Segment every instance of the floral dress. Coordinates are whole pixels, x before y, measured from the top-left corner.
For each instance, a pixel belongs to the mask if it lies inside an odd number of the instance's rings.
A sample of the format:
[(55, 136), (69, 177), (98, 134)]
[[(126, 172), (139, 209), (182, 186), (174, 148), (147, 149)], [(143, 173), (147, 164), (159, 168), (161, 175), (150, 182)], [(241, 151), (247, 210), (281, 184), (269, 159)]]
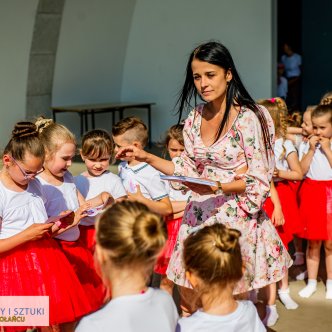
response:
[[(176, 244), (167, 271), (168, 278), (181, 286), (190, 287), (189, 281), (185, 277), (182, 255), (183, 251), (183, 243), (189, 234), (210, 224), (222, 223), (228, 227), (236, 229), (241, 232), (240, 242), (243, 261), (245, 265), (244, 276), (235, 288), (235, 293), (241, 293), (266, 286), (282, 279), (292, 262), (269, 218), (261, 208), (268, 195), (274, 167), (274, 161), (273, 152), (265, 147), (260, 122), (252, 110), (242, 107), (228, 132), (210, 146), (205, 146), (201, 138), (200, 131), (204, 103), (196, 107), (189, 115), (185, 122), (183, 134), (184, 136), (185, 150), (180, 157), (172, 159), (175, 165), (174, 174), (218, 180), (222, 183), (227, 183), (237, 179), (245, 180), (246, 188), (245, 193), (239, 194), (203, 195), (193, 192), (186, 208)], [(273, 122), (268, 112), (264, 107), (260, 107), (267, 120), (271, 141), (274, 141), (274, 129)], [(247, 166), (247, 172), (237, 175), (236, 171)], [(180, 190), (182, 185), (173, 183)]]

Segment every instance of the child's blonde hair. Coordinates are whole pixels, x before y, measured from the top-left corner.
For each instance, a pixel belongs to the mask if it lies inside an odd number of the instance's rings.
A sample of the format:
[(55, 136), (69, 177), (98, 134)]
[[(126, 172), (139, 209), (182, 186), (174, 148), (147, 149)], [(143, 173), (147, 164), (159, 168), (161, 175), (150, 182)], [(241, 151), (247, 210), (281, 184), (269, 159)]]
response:
[(35, 124), (39, 133), (39, 136), (46, 150), (46, 152), (52, 155), (59, 149), (62, 144), (67, 143), (72, 143), (76, 145), (76, 140), (74, 134), (68, 129), (64, 126), (58, 123), (56, 123), (51, 119), (46, 119), (40, 116), (35, 122)]
[(328, 105), (332, 104), (332, 91), (328, 91), (330, 92), (325, 93), (322, 97), (319, 104), (322, 105)]
[(302, 121), (302, 114), (299, 112), (295, 112), (288, 117), (288, 122), (289, 126), (294, 127), (301, 127)]
[(121, 120), (113, 126), (112, 131), (112, 135), (115, 137), (120, 135), (125, 134), (125, 140), (130, 144), (131, 144), (135, 141), (137, 141), (141, 143), (142, 147), (145, 147), (148, 142), (148, 131), (146, 126), (143, 121), (136, 117), (128, 117)]
[(314, 109), (311, 114), (311, 118), (323, 116), (327, 114), (331, 115), (330, 116), (330, 123), (332, 123), (332, 104), (322, 104), (324, 105), (319, 105), (315, 108)]
[(230, 283), (235, 283), (241, 279), (243, 274), (242, 265), (242, 259), (239, 238), (241, 234), (238, 230), (228, 228), (222, 224), (216, 224), (211, 226), (207, 226), (195, 233), (188, 236), (184, 243), (184, 250), (183, 254), (185, 269), (197, 275), (204, 283), (206, 287), (215, 286), (225, 286)]
[(112, 139), (110, 135), (107, 131), (100, 129), (95, 129), (90, 131), (83, 135), (82, 139), (82, 143), (81, 152), (84, 157), (88, 157), (98, 159), (105, 155), (113, 155), (113, 143)]
[[(277, 135), (278, 135), (284, 140), (282, 141), (286, 140), (287, 130), (288, 125), (289, 127), (288, 118), (288, 114), (287, 107), (285, 101), (281, 98), (277, 97), (275, 98), (267, 99), (263, 100), (259, 100), (258, 103), (259, 104), (265, 107), (266, 107), (270, 114), (274, 123), (276, 136)], [(280, 157), (280, 160), (283, 159), (286, 152), (286, 150), (283, 146), (283, 151)]]
[(151, 272), (158, 255), (166, 243), (167, 234), (164, 221), (162, 217), (152, 212), (143, 204), (138, 202), (123, 201), (113, 205), (102, 214), (97, 223), (96, 241), (98, 245), (109, 253), (109, 258), (113, 264), (119, 267), (135, 265), (146, 267), (147, 275)]

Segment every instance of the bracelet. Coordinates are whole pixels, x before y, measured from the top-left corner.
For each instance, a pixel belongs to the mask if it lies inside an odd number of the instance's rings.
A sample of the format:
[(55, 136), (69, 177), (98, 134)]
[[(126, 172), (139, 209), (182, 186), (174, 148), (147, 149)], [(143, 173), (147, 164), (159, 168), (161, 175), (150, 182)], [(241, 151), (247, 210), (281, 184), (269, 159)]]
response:
[(217, 188), (214, 192), (215, 195), (219, 195), (223, 194), (223, 192), (222, 185), (220, 181), (216, 181), (217, 185)]

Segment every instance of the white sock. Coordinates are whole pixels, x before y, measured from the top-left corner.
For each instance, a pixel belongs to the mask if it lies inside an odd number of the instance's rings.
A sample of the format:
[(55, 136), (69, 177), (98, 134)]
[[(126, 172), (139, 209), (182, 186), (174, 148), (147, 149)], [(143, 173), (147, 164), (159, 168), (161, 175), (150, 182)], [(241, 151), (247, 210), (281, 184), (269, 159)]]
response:
[(263, 320), (263, 324), (268, 327), (273, 326), (275, 325), (279, 317), (277, 310), (277, 309), (276, 305), (267, 305), (266, 308), (266, 314)]
[(303, 252), (295, 252), (294, 257), (295, 255), (295, 257), (293, 265), (296, 266), (303, 265), (305, 263), (304, 254)]
[(290, 293), (289, 288), (285, 289), (278, 289), (278, 293), (280, 301), (283, 303), (287, 310), (288, 309), (296, 309), (298, 308), (298, 304), (292, 299), (289, 293)]
[(308, 298), (314, 294), (312, 293), (315, 293), (317, 289), (317, 280), (315, 279), (308, 279), (308, 283), (307, 286), (302, 289), (299, 293), (300, 296), (304, 298)]
[(326, 299), (330, 299), (331, 301), (332, 297), (332, 279), (327, 279), (326, 284)]
[(308, 279), (308, 273), (306, 269), (305, 271), (304, 271), (300, 273), (296, 276), (296, 280), (301, 281), (306, 279), (307, 277)]

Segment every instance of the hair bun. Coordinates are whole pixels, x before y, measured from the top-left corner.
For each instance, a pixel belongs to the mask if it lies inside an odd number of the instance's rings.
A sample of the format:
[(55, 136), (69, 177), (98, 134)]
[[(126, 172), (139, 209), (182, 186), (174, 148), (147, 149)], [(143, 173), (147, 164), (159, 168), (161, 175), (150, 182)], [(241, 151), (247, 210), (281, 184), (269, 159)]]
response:
[(51, 119), (47, 119), (43, 117), (39, 117), (35, 122), (36, 128), (37, 126), (37, 131), (40, 133), (47, 127), (55, 122)]
[(12, 132), (12, 138), (15, 139), (26, 137), (38, 137), (38, 134), (37, 129), (35, 124), (31, 122), (17, 122)]
[(217, 236), (215, 242), (215, 246), (220, 250), (226, 252), (234, 250), (238, 244), (240, 236), (241, 236), (241, 232), (235, 229), (229, 229), (225, 228), (222, 233)]
[(167, 236), (163, 221), (160, 216), (149, 212), (144, 211), (137, 216), (135, 222), (133, 226), (133, 238), (136, 245), (140, 252), (145, 253), (149, 256), (154, 256), (161, 250), (165, 243)]
[(320, 104), (323, 105), (331, 105), (332, 103), (332, 97), (326, 97), (323, 99), (322, 100)]

